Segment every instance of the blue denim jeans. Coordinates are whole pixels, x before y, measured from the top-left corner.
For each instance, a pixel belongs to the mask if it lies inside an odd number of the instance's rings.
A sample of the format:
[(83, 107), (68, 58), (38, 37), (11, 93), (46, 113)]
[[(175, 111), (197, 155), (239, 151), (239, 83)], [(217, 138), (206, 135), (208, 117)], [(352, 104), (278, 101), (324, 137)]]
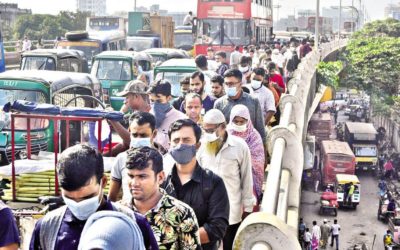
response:
[(336, 249), (338, 250), (339, 248), (339, 235), (333, 235), (332, 233), (331, 240), (331, 246), (332, 248), (334, 244), (334, 240), (336, 240)]

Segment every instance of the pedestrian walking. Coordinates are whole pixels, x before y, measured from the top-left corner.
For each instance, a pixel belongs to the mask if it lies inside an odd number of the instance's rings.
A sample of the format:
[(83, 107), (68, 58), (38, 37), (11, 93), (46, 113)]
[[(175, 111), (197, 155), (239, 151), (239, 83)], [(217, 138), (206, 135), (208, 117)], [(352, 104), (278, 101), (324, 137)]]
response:
[(316, 221), (313, 221), (312, 236), (312, 250), (314, 250), (318, 249), (320, 238), (321, 240), (321, 230), (320, 226), (318, 226)]
[(298, 226), (299, 232), (299, 240), (300, 244), (302, 247), (305, 246), (305, 238), (304, 240), (306, 229), (306, 225), (303, 220), (303, 218), (300, 218), (299, 223), (299, 228)]
[(309, 230), (309, 228), (306, 228), (304, 236), (304, 249), (307, 250), (311, 250), (311, 243), (312, 235)]
[(328, 220), (326, 219), (323, 220), (323, 225), (319, 228), (321, 228), (321, 248), (325, 249), (327, 245), (328, 240), (331, 232), (331, 228), (329, 224), (328, 226)]
[(341, 229), (340, 225), (337, 223), (337, 219), (334, 219), (334, 223), (335, 224), (331, 225), (331, 242), (330, 246), (333, 247), (334, 243), (335, 240), (336, 242), (336, 250), (339, 250), (339, 233)]
[(394, 169), (393, 164), (391, 159), (389, 159), (384, 166), (385, 174), (385, 178), (387, 179), (391, 179), (392, 175)]

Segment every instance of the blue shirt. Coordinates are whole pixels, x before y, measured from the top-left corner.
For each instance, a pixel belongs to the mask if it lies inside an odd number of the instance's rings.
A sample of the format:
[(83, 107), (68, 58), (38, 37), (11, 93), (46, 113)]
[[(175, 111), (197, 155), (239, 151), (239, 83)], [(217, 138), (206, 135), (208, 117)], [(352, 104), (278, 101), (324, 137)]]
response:
[(19, 234), (17, 227), (16, 222), (12, 213), (11, 209), (7, 207), (0, 200), (0, 248), (12, 244), (16, 243), (18, 244), (20, 243)]
[[(69, 250), (78, 249), (79, 242), (82, 231), (86, 222), (77, 219), (67, 207), (64, 217), (57, 235), (57, 239), (55, 245), (57, 250)], [(136, 212), (135, 215), (136, 221), (142, 233), (146, 249), (159, 250), (158, 245), (151, 228), (146, 218)], [(36, 224), (31, 240), (29, 250), (38, 250), (42, 249), (40, 245), (40, 231), (42, 220), (41, 218)], [(105, 203), (97, 211), (114, 210), (111, 202), (104, 195)]]

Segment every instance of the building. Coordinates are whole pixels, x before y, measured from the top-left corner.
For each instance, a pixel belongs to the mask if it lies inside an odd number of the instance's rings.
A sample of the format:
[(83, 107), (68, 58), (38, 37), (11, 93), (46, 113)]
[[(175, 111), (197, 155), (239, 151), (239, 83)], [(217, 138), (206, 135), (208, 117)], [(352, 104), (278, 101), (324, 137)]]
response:
[(12, 30), (18, 16), (26, 14), (32, 14), (32, 11), (29, 9), (22, 9), (18, 8), (18, 4), (10, 3), (1, 3), (0, 1), (0, 22), (3, 35), (6, 39), (10, 39), (12, 35)]
[[(342, 7), (341, 16), (341, 21), (340, 28), (341, 26), (341, 31), (345, 31), (350, 32), (353, 30), (358, 30), (358, 25), (362, 20), (362, 16), (359, 16), (358, 10), (355, 8), (349, 8), (352, 6), (344, 6)], [(336, 6), (335, 7), (327, 8), (323, 8), (322, 11), (322, 16), (330, 18), (332, 18), (332, 24), (333, 32), (337, 33), (339, 29), (339, 8), (340, 7)]]
[(398, 4), (388, 4), (385, 8), (384, 10), (385, 18), (393, 18), (399, 20), (400, 20), (400, 3), (396, 3)]
[(85, 12), (89, 12), (94, 16), (105, 16), (107, 15), (106, 10), (106, 0), (77, 0), (77, 10), (80, 11)]

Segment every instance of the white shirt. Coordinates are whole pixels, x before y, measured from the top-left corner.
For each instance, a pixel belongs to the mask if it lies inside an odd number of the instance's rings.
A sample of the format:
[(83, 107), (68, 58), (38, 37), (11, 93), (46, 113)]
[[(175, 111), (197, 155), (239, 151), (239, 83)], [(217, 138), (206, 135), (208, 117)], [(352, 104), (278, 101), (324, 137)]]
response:
[(128, 182), (129, 178), (128, 178), (126, 165), (127, 155), (126, 151), (117, 155), (115, 163), (112, 167), (111, 170), (111, 178), (115, 180), (121, 181), (121, 185), (123, 193), (122, 199), (125, 200), (130, 200), (132, 197), (129, 187)]
[(242, 56), (242, 52), (241, 54), (240, 52), (235, 50), (235, 51), (231, 53), (230, 58), (230, 63), (231, 67), (233, 65), (238, 65), (240, 61), (240, 57)]
[(31, 41), (29, 40), (23, 40), (22, 51), (26, 51), (31, 49)]
[(304, 237), (304, 241), (307, 242), (311, 242), (312, 236), (310, 232), (305, 232)]
[(272, 53), (271, 58), (271, 60), (275, 63), (276, 63), (279, 68), (283, 68), (284, 62), (285, 62), (285, 58), (280, 52), (277, 54)]
[(316, 226), (313, 226), (312, 231), (312, 236), (317, 238), (319, 240), (321, 237), (321, 231), (319, 226), (318, 225), (314, 225)]
[(259, 100), (263, 114), (265, 120), (265, 118), (267, 114), (267, 112), (271, 111), (276, 112), (275, 101), (272, 91), (267, 88), (263, 86), (255, 91), (251, 86), (251, 84), (247, 84), (246, 87), (251, 90), (250, 91), (250, 95)]
[(191, 20), (192, 22), (192, 16), (189, 14), (188, 14), (184, 17), (183, 24), (184, 25), (186, 26), (187, 25), (192, 25)]
[(332, 226), (331, 224), (332, 235), (339, 235), (340, 227), (340, 225), (338, 224), (333, 224)]
[(229, 134), (225, 143), (216, 156), (209, 154), (206, 150), (205, 144), (202, 144), (197, 154), (197, 159), (200, 165), (211, 170), (222, 178), (226, 187), (228, 195), (230, 206), (229, 224), (232, 225), (241, 222), (242, 213), (242, 209), (246, 212), (252, 212), (254, 200), (253, 195), (253, 183), (250, 151), (245, 141), (238, 137)]

